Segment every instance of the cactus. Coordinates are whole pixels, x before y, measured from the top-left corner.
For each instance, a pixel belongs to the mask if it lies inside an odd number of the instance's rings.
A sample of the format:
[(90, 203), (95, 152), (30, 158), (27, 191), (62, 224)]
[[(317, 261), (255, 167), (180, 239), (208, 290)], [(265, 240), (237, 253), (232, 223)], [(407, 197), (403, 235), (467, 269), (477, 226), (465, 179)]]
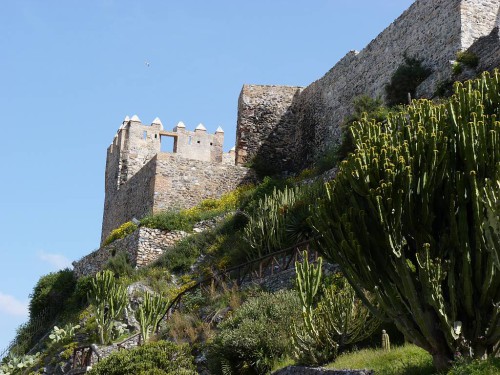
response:
[[(500, 315), (499, 224), (498, 183), (500, 175), (500, 74), (497, 70), (492, 74), (484, 73), (479, 79), (454, 85), (454, 94), (447, 102), (435, 104), (427, 100), (415, 101), (401, 112), (389, 114), (386, 122), (382, 124), (364, 118), (350, 127), (356, 148), (342, 164), (335, 180), (328, 184), (326, 198), (320, 200), (314, 210), (312, 221), (321, 238), (317, 243), (328, 260), (339, 264), (357, 293), (374, 312), (383, 313), (414, 343), (432, 353), (435, 365), (440, 369), (448, 367), (458, 338), (453, 326), (455, 321), (463, 321), (462, 333), (473, 349), (475, 357), (480, 358), (500, 341)], [(377, 307), (367, 299), (365, 290), (376, 296)]]
[(340, 288), (335, 284), (323, 288), (323, 295), (315, 307), (314, 301), (321, 283), (322, 258), (318, 258), (318, 265), (310, 264), (308, 260), (307, 252), (304, 252), (303, 264), (296, 262), (297, 280), (297, 286), (302, 306), (302, 327), (292, 326), (292, 340), (295, 350), (295, 356), (302, 362), (308, 364), (318, 364), (333, 360), (336, 356), (338, 351), (351, 344), (358, 342), (371, 335), (380, 323), (369, 312), (355, 296), (354, 290), (346, 283), (341, 284)]
[(156, 332), (161, 319), (167, 308), (169, 301), (159, 296), (154, 296), (147, 292), (143, 295), (143, 301), (135, 312), (135, 316), (138, 322), (139, 322), (142, 339), (142, 343), (146, 343), (149, 339), (150, 332)]
[(385, 351), (390, 351), (390, 340), (389, 336), (384, 329), (383, 331), (382, 329), (382, 349)]
[(97, 325), (100, 343), (105, 344), (111, 340), (111, 334), (113, 327), (113, 321), (117, 319), (123, 311), (127, 304), (127, 294), (126, 290), (123, 286), (116, 283), (112, 271), (100, 271), (92, 280), (91, 289), (88, 294), (88, 298), (94, 312)]

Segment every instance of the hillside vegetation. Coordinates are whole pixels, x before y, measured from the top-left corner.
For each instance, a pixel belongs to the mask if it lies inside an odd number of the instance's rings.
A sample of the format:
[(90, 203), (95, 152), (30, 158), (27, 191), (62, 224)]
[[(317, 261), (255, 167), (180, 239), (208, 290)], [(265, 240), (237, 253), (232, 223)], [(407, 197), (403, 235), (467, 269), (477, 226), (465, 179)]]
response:
[[(191, 209), (145, 217), (139, 225), (172, 230), (191, 231), (198, 220), (217, 219), (212, 229), (192, 234), (174, 245), (155, 263), (138, 270), (133, 269), (125, 256), (117, 254), (98, 275), (75, 280), (70, 269), (43, 276), (35, 287), (30, 305), (30, 321), (20, 328), (10, 356), (3, 359), (0, 374), (67, 372), (74, 347), (96, 343), (102, 353), (116, 348), (116, 343), (141, 341), (138, 348), (116, 351), (95, 365), (89, 374), (189, 374), (205, 371), (215, 374), (265, 374), (289, 364), (324, 365), (331, 367), (368, 367), (385, 374), (500, 374), (498, 354), (500, 336), (500, 72), (454, 86), (454, 96), (436, 103), (424, 99), (391, 111), (368, 99), (357, 100), (357, 116), (346, 124), (343, 144), (333, 148), (313, 167), (292, 178), (266, 177), (258, 186), (244, 186), (216, 200), (208, 200)], [(296, 275), (289, 290), (268, 290), (262, 285), (237, 286), (230, 278), (219, 278), (190, 290), (198, 282), (238, 265), (305, 241), (322, 256), (317, 260), (309, 252), (298, 258)], [(317, 175), (337, 165), (337, 178), (325, 184)], [(134, 226), (127, 224), (112, 232), (107, 243), (126, 235)], [(327, 261), (341, 265), (342, 273), (325, 273), (322, 264)], [(169, 303), (187, 290), (176, 310), (164, 317)]]

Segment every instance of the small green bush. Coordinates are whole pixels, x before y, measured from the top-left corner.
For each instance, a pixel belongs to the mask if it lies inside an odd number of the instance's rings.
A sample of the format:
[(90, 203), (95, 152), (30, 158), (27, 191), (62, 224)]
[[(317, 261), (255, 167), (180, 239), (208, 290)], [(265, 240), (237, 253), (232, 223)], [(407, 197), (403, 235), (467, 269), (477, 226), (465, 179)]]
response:
[(161, 267), (175, 273), (183, 273), (189, 271), (191, 267), (201, 254), (201, 252), (199, 244), (204, 242), (203, 240), (206, 235), (204, 232), (186, 237), (178, 242), (173, 246), (167, 249), (164, 253), (153, 265), (155, 267)]
[(166, 230), (170, 231), (175, 230), (182, 230), (188, 232), (192, 231), (194, 222), (192, 219), (185, 215), (182, 215), (179, 211), (167, 210), (156, 214), (147, 216), (141, 220), (141, 225), (149, 228)]
[(123, 238), (132, 233), (137, 229), (137, 225), (130, 221), (123, 224), (119, 227), (113, 230), (108, 237), (104, 240), (103, 245), (104, 246), (108, 245), (113, 242), (119, 239)]
[(415, 90), (431, 73), (430, 69), (422, 65), (422, 61), (416, 58), (409, 57), (405, 55), (403, 64), (399, 66), (392, 76), (390, 82), (386, 87), (386, 93), (387, 105), (392, 106), (402, 104), (408, 104), (408, 94), (409, 92), (412, 98), (415, 96)]
[(448, 375), (496, 375), (500, 374), (500, 358), (489, 358), (486, 360), (464, 360), (458, 361), (452, 365), (452, 369), (448, 373)]
[(193, 358), (187, 345), (177, 345), (173, 343), (165, 341), (146, 343), (145, 345), (129, 350), (118, 351), (113, 353), (108, 357), (96, 364), (88, 374), (91, 375), (112, 375), (135, 374), (139, 374), (184, 375), (196, 375), (195, 367), (193, 363)]
[(134, 273), (134, 269), (130, 263), (129, 256), (126, 252), (120, 252), (109, 259), (104, 268), (104, 269), (112, 271), (116, 277), (121, 276), (130, 276)]
[(461, 63), (457, 61), (455, 61), (452, 66), (452, 74), (454, 75), (458, 75), (462, 73), (463, 71), (463, 67)]
[(292, 291), (281, 291), (274, 294), (268, 293), (262, 293), (248, 300), (225, 321), (220, 324), (220, 332), (208, 346), (208, 359), (210, 371), (215, 374), (263, 374), (268, 372), (276, 362), (291, 354), (290, 325), (300, 317), (300, 302), (297, 294)]
[(432, 357), (424, 350), (414, 345), (408, 344), (404, 346), (392, 348), (391, 351), (385, 351), (381, 349), (365, 349), (343, 354), (337, 357), (336, 361), (325, 367), (336, 369), (346, 369), (344, 368), (358, 369), (365, 368), (373, 370), (378, 374), (391, 375), (434, 375), (436, 372), (432, 363)]
[(473, 52), (467, 51), (461, 51), (457, 53), (456, 61), (465, 65), (470, 68), (475, 68), (478, 66), (479, 62), (479, 57), (475, 54)]

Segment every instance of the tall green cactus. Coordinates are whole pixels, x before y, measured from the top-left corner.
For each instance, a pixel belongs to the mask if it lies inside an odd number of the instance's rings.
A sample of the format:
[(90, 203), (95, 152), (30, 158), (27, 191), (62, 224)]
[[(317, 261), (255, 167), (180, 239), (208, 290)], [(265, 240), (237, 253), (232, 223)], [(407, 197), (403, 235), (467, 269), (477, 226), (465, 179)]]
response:
[(365, 118), (351, 127), (356, 149), (341, 165), (337, 177), (327, 188), (327, 197), (319, 202), (312, 220), (321, 237), (318, 243), (328, 260), (339, 263), (356, 292), (373, 311), (380, 310), (365, 297), (364, 289), (375, 295), (380, 308), (410, 340), (432, 353), (437, 368), (447, 368), (457, 345), (458, 336), (454, 329), (454, 322), (462, 321), (462, 333), (471, 346), (475, 357), (481, 358), (500, 341), (500, 273), (498, 261), (500, 207), (498, 203), (498, 191), (500, 175), (500, 74), (497, 70), (492, 74), (484, 73), (479, 79), (454, 86), (455, 93), (446, 103), (435, 104), (427, 100), (415, 101), (401, 112), (390, 114), (385, 124), (378, 124)]
[(94, 312), (97, 325), (100, 342), (102, 344), (106, 344), (110, 342), (113, 325), (113, 321), (117, 319), (123, 311), (126, 306), (128, 301), (127, 294), (125, 287), (117, 283), (112, 272), (108, 270), (96, 273), (96, 276), (92, 279), (90, 291), (88, 293), (88, 298)]
[(156, 295), (152, 295), (146, 291), (143, 297), (143, 301), (135, 312), (135, 317), (139, 323), (143, 343), (146, 343), (149, 339), (150, 332), (156, 332), (161, 319), (167, 308), (169, 301), (160, 296)]
[(305, 251), (303, 263), (296, 262), (297, 286), (302, 306), (302, 326), (292, 326), (292, 340), (295, 350), (295, 354), (299, 361), (308, 364), (320, 364), (332, 360), (336, 357), (338, 350), (342, 350), (345, 346), (358, 342), (371, 335), (380, 323), (369, 312), (355, 296), (354, 290), (346, 283), (340, 286), (332, 285), (323, 288), (323, 294), (316, 305), (315, 298), (321, 284), (322, 268), (322, 258), (320, 257), (317, 265), (309, 263), (307, 253)]

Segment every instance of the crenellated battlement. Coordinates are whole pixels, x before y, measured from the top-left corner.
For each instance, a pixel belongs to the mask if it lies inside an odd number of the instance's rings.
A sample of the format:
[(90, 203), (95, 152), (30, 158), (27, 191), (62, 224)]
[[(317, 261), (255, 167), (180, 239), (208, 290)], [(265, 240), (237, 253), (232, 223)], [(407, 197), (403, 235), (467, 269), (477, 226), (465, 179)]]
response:
[[(107, 151), (107, 157), (105, 177), (105, 201), (103, 218), (102, 241), (106, 238), (110, 231), (134, 217), (141, 218), (147, 214), (167, 209), (190, 207), (205, 198), (215, 198), (237, 186), (246, 177), (247, 169), (235, 166), (235, 148), (227, 153), (223, 153), (224, 131), (219, 126), (213, 135), (209, 133), (201, 122), (193, 131), (188, 130), (183, 122), (179, 122), (171, 131), (167, 131), (158, 117), (149, 125), (143, 123), (136, 115), (124, 119)], [(162, 152), (162, 142), (166, 138), (173, 138), (173, 147), (171, 152)]]

